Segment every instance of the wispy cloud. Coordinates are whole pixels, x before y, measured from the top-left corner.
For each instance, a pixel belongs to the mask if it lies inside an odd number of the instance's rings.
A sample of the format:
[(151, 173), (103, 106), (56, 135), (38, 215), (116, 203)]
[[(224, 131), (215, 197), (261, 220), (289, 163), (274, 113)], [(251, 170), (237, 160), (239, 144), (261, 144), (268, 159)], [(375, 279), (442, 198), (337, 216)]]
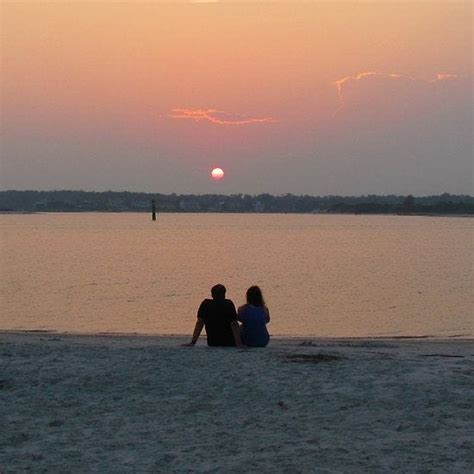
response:
[(430, 81), (430, 82), (434, 82), (448, 80), (458, 79), (459, 77), (458, 75), (443, 73), (438, 73), (435, 78)]
[(247, 125), (251, 124), (274, 123), (278, 121), (271, 117), (260, 117), (256, 118), (238, 114), (233, 114), (215, 109), (199, 109), (175, 108), (170, 111), (169, 118), (199, 121), (206, 121), (218, 125)]
[(394, 73), (383, 73), (372, 71), (365, 71), (367, 72), (362, 72), (355, 75), (351, 75), (337, 80), (332, 83), (335, 85), (339, 103), (339, 107), (335, 110), (333, 115), (335, 115), (339, 112), (346, 106), (345, 89), (350, 85), (370, 80), (387, 81), (404, 81), (409, 83), (430, 84), (442, 81), (453, 80), (458, 78), (458, 75), (443, 73), (438, 73), (433, 79), (427, 80), (414, 77), (406, 74)]

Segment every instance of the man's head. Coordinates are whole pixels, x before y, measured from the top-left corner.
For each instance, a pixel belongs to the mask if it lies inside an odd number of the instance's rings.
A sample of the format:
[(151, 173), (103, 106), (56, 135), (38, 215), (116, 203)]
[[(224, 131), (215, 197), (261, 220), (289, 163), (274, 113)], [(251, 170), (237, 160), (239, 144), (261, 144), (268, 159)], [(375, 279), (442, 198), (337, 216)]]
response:
[(220, 300), (225, 299), (226, 289), (223, 284), (217, 284), (211, 288), (211, 294), (213, 299), (216, 300)]

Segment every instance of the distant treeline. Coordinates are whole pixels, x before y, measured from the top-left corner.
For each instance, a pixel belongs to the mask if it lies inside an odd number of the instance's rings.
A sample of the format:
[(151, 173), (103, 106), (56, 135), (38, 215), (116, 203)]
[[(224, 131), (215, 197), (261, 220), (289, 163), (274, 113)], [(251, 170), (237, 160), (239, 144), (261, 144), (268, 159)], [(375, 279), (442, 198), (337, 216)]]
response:
[(276, 196), (268, 194), (250, 195), (246, 194), (220, 195), (212, 194), (196, 195), (161, 194), (126, 192), (46, 191), (0, 191), (0, 212), (150, 212), (152, 199), (156, 204), (157, 212), (254, 212), (277, 213), (340, 213), (365, 214), (474, 214), (474, 196), (444, 194), (440, 195), (419, 197), (390, 195), (342, 196), (317, 196), (288, 194)]

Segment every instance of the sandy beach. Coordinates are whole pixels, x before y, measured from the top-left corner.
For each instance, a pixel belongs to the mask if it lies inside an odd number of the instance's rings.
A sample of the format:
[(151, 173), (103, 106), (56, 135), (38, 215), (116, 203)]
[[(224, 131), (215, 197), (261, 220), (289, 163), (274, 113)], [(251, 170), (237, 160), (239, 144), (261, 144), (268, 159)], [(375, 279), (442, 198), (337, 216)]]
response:
[(473, 472), (474, 462), (472, 399), (474, 384), (474, 342), (470, 340), (360, 340), (327, 340), (287, 339), (273, 340), (267, 349), (244, 350), (208, 348), (202, 339), (195, 348), (180, 347), (188, 338), (177, 337), (94, 336), (2, 332), (0, 338), (0, 472), (309, 472)]

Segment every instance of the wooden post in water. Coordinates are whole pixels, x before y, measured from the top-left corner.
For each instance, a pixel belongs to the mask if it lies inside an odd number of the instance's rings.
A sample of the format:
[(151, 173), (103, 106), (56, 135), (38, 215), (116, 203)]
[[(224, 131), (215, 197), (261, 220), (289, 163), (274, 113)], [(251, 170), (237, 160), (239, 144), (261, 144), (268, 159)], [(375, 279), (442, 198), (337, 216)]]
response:
[(156, 221), (156, 206), (154, 198), (151, 203), (152, 205), (152, 221)]

